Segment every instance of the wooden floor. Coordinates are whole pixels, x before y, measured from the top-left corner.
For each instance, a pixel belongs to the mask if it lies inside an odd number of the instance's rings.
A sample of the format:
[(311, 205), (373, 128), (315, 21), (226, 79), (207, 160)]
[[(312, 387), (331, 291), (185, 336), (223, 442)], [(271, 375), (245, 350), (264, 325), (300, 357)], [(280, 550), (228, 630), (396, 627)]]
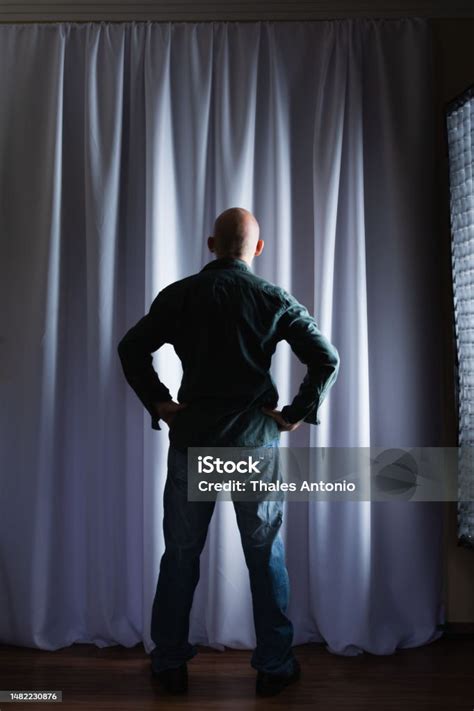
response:
[(472, 639), (443, 639), (422, 647), (397, 651), (394, 655), (380, 656), (365, 654), (358, 657), (342, 657), (328, 653), (323, 645), (302, 645), (294, 648), (302, 668), (302, 679), (273, 699), (257, 699), (254, 694), (255, 672), (249, 665), (250, 652), (230, 650), (218, 652), (202, 647), (199, 654), (189, 663), (190, 690), (186, 697), (170, 697), (164, 694), (150, 674), (149, 658), (141, 645), (131, 649), (121, 647), (97, 648), (91, 645), (78, 644), (53, 652), (0, 645), (0, 690), (63, 690), (62, 704), (0, 703), (0, 711), (43, 709), (98, 711), (149, 711), (157, 709), (195, 709), (212, 711), (313, 708), (322, 711), (366, 711), (372, 709), (379, 711), (472, 711), (474, 707), (474, 643)]

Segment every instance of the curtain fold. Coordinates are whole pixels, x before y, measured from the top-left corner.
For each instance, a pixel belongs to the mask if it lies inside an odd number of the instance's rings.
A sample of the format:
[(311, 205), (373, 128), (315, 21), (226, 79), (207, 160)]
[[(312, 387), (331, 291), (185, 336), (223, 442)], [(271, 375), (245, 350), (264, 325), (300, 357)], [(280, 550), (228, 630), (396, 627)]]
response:
[[(282, 436), (282, 444), (329, 446), (437, 446), (440, 442), (440, 359), (431, 357), (440, 338), (437, 250), (433, 220), (433, 109), (431, 36), (428, 22), (417, 18), (397, 20), (352, 19), (316, 22), (186, 23), (68, 23), (0, 26), (0, 185), (2, 334), (1, 359), (0, 641), (52, 650), (77, 642), (131, 646), (142, 641), (149, 652), (151, 608), (163, 546), (162, 497), (166, 472), (167, 432), (151, 430), (148, 415), (124, 381), (115, 347), (122, 336), (148, 309), (156, 293), (166, 285), (199, 270), (210, 259), (205, 242), (217, 213), (236, 204), (255, 212), (266, 247), (254, 271), (288, 289), (313, 312), (320, 328), (335, 344), (341, 356), (340, 378), (321, 408), (321, 425)], [(435, 640), (444, 613), (441, 585), (441, 506), (396, 502), (290, 503), (286, 510), (284, 534), (291, 585), (290, 613), (295, 625), (295, 643), (321, 641), (336, 654), (385, 653)], [(191, 618), (191, 642), (248, 649), (255, 643), (248, 578), (231, 503), (222, 502), (216, 509), (207, 540)], [(272, 369), (283, 405), (289, 401), (304, 372), (285, 344), (279, 344)], [(166, 346), (153, 357), (162, 379), (176, 395), (182, 371), (171, 346)]]

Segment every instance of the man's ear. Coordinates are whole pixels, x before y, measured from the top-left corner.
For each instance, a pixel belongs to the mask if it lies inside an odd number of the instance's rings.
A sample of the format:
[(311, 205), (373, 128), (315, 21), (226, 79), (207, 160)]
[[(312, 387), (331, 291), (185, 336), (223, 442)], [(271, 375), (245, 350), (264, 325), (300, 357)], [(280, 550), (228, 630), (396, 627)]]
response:
[(257, 243), (255, 251), (254, 256), (258, 256), (262, 253), (264, 246), (264, 240), (260, 239), (259, 239)]
[(207, 244), (210, 251), (213, 252), (215, 251), (215, 239), (213, 236), (209, 236), (207, 240)]

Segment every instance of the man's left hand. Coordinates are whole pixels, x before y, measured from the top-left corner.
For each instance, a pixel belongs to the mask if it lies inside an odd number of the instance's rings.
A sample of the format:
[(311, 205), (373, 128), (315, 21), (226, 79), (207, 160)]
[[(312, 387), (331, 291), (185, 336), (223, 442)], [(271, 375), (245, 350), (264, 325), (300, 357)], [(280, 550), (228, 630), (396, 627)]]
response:
[(171, 400), (169, 401), (159, 402), (155, 403), (155, 409), (159, 418), (165, 421), (168, 426), (170, 427), (177, 413), (188, 405), (185, 403), (178, 403)]

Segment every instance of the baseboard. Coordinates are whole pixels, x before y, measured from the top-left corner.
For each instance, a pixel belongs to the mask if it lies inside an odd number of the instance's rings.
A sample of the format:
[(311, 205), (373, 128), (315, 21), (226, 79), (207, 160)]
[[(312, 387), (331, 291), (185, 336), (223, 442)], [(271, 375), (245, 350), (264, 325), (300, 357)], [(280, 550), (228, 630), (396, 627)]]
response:
[(438, 625), (437, 629), (443, 631), (443, 637), (450, 639), (469, 639), (474, 638), (474, 622), (446, 622), (443, 624)]

